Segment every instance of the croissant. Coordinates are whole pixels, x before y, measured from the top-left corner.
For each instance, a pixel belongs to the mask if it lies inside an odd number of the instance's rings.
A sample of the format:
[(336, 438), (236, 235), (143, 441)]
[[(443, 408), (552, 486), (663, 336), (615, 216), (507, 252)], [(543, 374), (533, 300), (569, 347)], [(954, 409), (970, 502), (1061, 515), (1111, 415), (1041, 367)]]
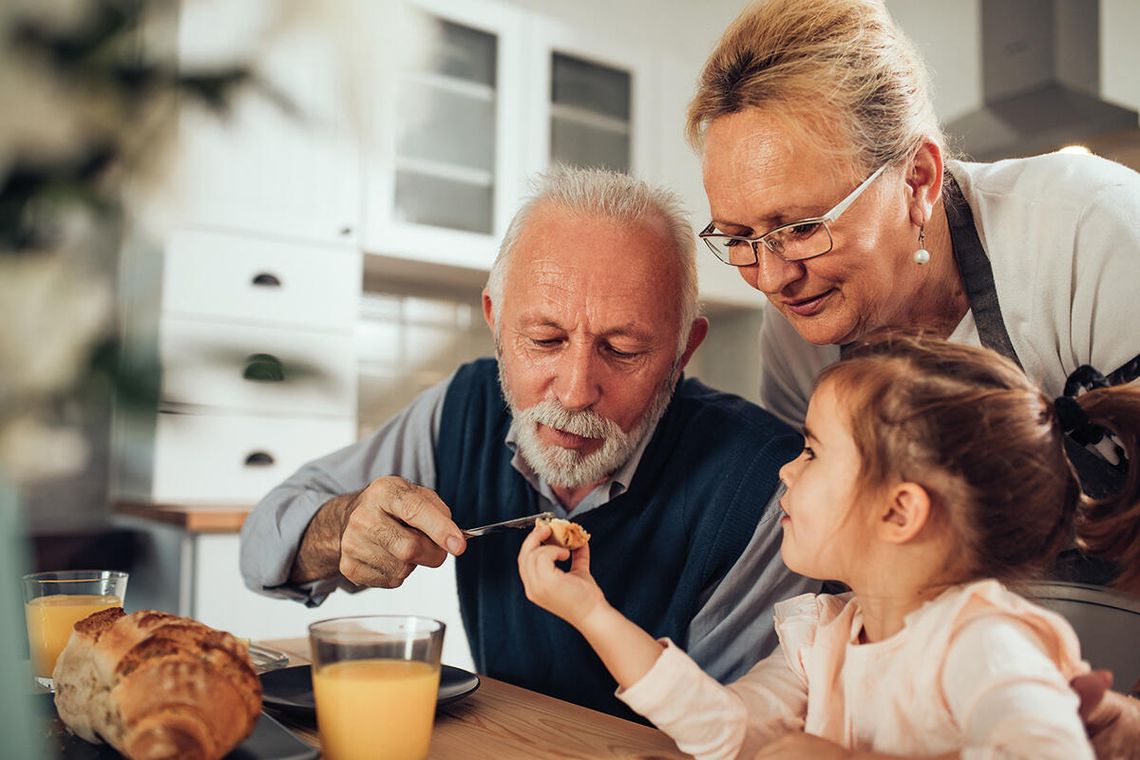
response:
[(580, 524), (559, 518), (545, 520), (552, 530), (552, 540), (559, 545), (570, 550), (575, 550), (585, 545), (589, 541), (590, 535)]
[(155, 611), (142, 611), (126, 615), (121, 607), (100, 611), (78, 622), (53, 671), (56, 710), (72, 732), (92, 743), (106, 742), (132, 760), (218, 760), (251, 734), (261, 708), (261, 687), (244, 644), (232, 635), (189, 619)]

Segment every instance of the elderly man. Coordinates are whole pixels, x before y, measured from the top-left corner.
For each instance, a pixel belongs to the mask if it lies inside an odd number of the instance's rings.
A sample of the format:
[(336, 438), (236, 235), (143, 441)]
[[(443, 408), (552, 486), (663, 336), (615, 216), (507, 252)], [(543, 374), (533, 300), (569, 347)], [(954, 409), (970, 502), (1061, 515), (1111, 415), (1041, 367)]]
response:
[(653, 634), (678, 640), (707, 671), (723, 681), (737, 677), (775, 646), (771, 607), (777, 601), (818, 587), (786, 570), (780, 558), (776, 500), (779, 468), (801, 448), (799, 434), (741, 398), (713, 391), (694, 379), (680, 380), (682, 370), (707, 333), (708, 322), (698, 313), (692, 233), (673, 195), (619, 174), (593, 170), (561, 170), (548, 176), (511, 223), (483, 295), (483, 314), (495, 337), (496, 357), (467, 364), (441, 385), (427, 391), (371, 437), (305, 466), (257, 505), (242, 531), (242, 572), (251, 589), (319, 602), (336, 586), (397, 587), (418, 565), (437, 567), (453, 553), (463, 618), (477, 668), (488, 675), (618, 715), (633, 715), (612, 695), (616, 685), (580, 635), (526, 600), (515, 562), (525, 532), (500, 533), (466, 542), (459, 529), (547, 511), (571, 517), (591, 533), (592, 572), (613, 605)]

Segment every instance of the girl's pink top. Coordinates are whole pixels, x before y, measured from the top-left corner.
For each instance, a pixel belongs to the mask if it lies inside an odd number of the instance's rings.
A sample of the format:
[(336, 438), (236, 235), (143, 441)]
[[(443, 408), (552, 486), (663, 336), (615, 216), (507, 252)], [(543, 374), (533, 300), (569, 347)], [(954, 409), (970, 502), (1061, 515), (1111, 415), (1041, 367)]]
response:
[(903, 630), (883, 641), (859, 644), (863, 612), (853, 595), (804, 595), (775, 605), (775, 622), (780, 648), (727, 688), (705, 674), (685, 653), (669, 641), (655, 665), (641, 680), (617, 696), (672, 736), (682, 750), (702, 758), (745, 757), (783, 733), (802, 730), (853, 749), (916, 756), (961, 751), (961, 758), (1094, 758), (1077, 712), (1078, 698), (1068, 685), (1071, 678), (1090, 669), (1080, 656), (1076, 635), (1064, 619), (1013, 594), (996, 581), (988, 580), (952, 588), (906, 616)]

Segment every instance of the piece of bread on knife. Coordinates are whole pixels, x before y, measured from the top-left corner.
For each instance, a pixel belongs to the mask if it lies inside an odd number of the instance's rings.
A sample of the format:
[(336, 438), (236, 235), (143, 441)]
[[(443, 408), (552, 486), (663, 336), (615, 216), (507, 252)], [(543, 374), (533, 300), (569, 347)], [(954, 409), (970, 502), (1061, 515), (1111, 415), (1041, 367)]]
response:
[(582, 547), (589, 541), (590, 534), (577, 523), (559, 518), (552, 518), (543, 521), (552, 529), (552, 540), (559, 545), (572, 551)]
[(128, 615), (118, 607), (98, 612), (78, 622), (54, 669), (55, 703), (61, 719), (73, 733), (92, 743), (106, 742), (132, 760), (159, 760), (172, 759), (219, 760), (251, 734), (261, 709), (262, 691), (246, 646), (232, 634), (216, 630), (191, 619), (154, 611), (141, 611)]

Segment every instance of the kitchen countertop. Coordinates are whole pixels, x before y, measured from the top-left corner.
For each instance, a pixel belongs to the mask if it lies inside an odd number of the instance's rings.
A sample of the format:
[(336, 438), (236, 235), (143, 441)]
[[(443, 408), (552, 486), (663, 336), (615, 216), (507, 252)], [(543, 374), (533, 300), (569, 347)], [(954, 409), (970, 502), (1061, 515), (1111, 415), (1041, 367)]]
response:
[(153, 504), (121, 501), (114, 504), (113, 509), (116, 514), (149, 520), (182, 528), (188, 532), (203, 533), (235, 533), (239, 531), (247, 515), (253, 508), (253, 504)]

